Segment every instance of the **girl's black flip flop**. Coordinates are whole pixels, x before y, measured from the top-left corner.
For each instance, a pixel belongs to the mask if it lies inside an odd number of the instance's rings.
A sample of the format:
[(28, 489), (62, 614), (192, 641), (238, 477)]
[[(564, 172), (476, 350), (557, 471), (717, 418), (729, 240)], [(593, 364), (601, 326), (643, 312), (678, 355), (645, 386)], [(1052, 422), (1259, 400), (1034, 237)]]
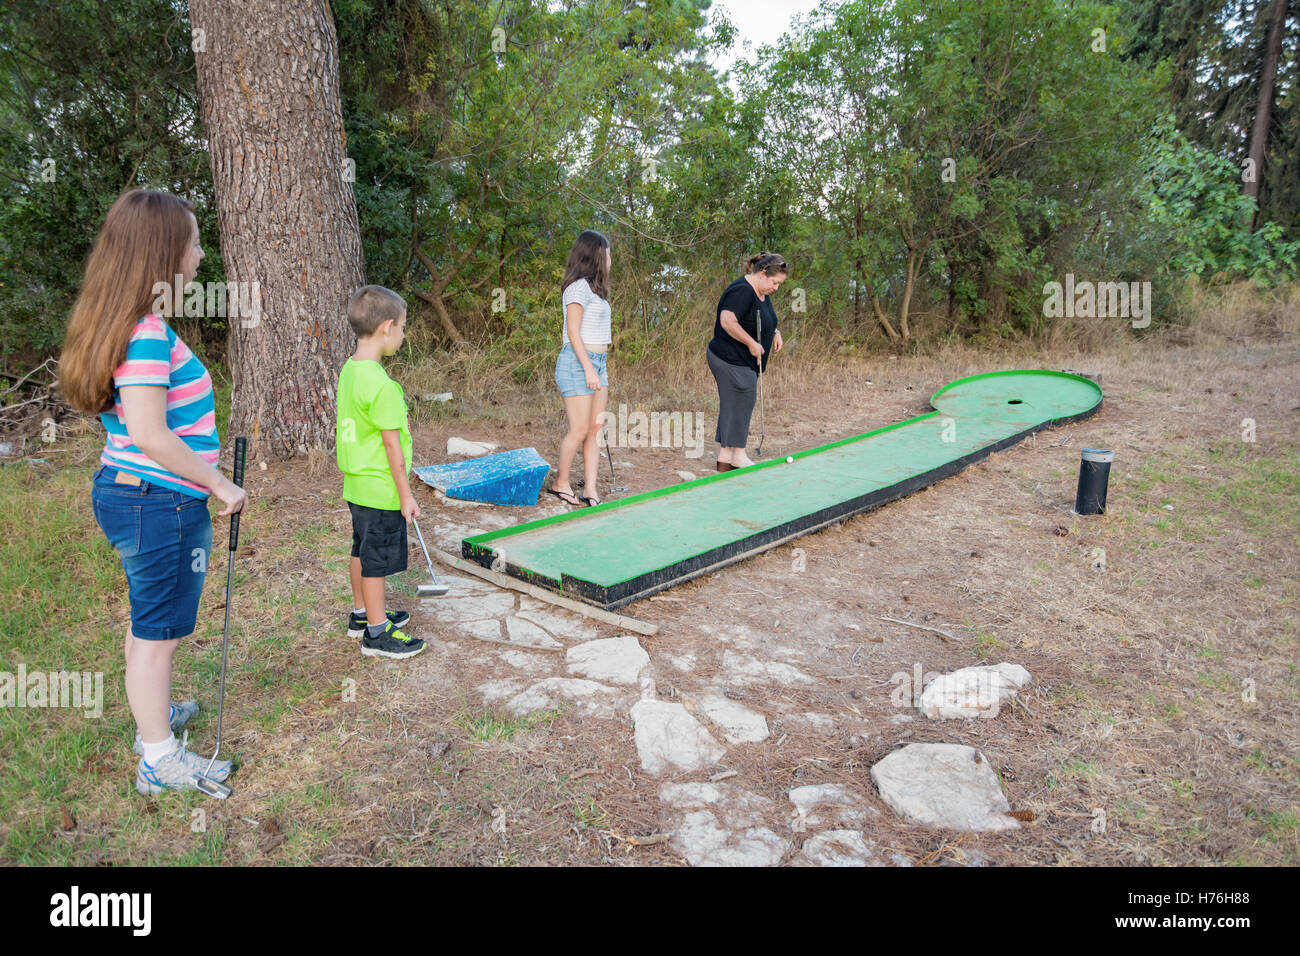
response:
[(588, 507), (594, 507), (603, 503), (600, 499), (592, 497), (579, 496), (582, 501), (586, 502)]
[(546, 492), (559, 498), (567, 504), (575, 506), (579, 505), (580, 501), (587, 500), (576, 495), (572, 492), (562, 492), (547, 488)]

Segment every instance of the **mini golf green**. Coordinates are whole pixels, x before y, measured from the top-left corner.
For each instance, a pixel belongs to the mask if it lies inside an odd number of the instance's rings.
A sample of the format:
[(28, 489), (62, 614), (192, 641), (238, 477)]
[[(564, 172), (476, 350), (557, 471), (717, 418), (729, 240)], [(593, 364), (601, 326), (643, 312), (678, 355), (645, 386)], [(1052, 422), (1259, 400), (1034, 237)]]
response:
[(1089, 417), (1102, 405), (1102, 391), (1096, 383), (1077, 375), (1043, 370), (1015, 370), (976, 375), (951, 382), (930, 397), (931, 413), (793, 455), (792, 464), (782, 458), (462, 540), (462, 556), (526, 581), (610, 610), (921, 489), (1043, 428)]

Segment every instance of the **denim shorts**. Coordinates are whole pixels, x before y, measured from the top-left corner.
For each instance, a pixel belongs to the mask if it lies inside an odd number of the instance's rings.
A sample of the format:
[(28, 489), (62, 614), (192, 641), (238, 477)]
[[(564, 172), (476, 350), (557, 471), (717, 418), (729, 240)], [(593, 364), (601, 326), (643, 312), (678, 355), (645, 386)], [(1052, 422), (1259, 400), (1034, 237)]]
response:
[(187, 636), (194, 631), (212, 543), (212, 529), (207, 499), (201, 499), (142, 480), (137, 485), (114, 482), (119, 470), (104, 465), (95, 472), (91, 501), (96, 521), (120, 557), (129, 587), (132, 634), (143, 640), (170, 640)]
[[(559, 354), (555, 368), (555, 379), (563, 397), (583, 396), (595, 394), (594, 390), (587, 388), (585, 373), (572, 345), (565, 345)], [(602, 386), (608, 389), (607, 367), (607, 352), (588, 352), (587, 354)]]

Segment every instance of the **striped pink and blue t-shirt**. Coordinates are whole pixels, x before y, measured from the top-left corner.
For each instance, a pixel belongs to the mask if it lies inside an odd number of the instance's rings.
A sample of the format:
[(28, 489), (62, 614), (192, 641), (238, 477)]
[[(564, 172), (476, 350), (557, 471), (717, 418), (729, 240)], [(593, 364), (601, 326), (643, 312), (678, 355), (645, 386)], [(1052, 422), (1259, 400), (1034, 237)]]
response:
[(124, 386), (166, 386), (166, 425), (206, 462), (216, 467), (219, 459), (220, 445), (216, 429), (214, 393), (210, 376), (202, 363), (159, 316), (150, 313), (138, 322), (129, 341), (125, 361), (114, 370), (113, 410), (99, 415), (107, 431), (107, 441), (100, 460), (104, 464), (138, 476), (149, 482), (199, 498), (208, 498), (208, 489), (167, 471), (133, 444), (125, 427), (119, 389)]

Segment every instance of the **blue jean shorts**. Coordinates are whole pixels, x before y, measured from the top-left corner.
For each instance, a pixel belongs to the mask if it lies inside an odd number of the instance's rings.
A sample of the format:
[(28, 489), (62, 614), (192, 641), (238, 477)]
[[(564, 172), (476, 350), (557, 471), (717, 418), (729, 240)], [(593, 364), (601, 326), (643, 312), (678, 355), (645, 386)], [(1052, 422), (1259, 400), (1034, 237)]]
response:
[(143, 640), (170, 640), (193, 634), (211, 548), (212, 528), (207, 501), (142, 480), (138, 485), (116, 483), (117, 469), (104, 465), (95, 472), (92, 491), (92, 502), (95, 519), (120, 558), (128, 582), (133, 635)]
[[(572, 345), (565, 345), (559, 354), (555, 368), (555, 379), (563, 397), (572, 397), (596, 394), (594, 390), (587, 388), (585, 373)], [(587, 355), (598, 376), (602, 387), (608, 388), (607, 367), (607, 353), (587, 351)]]

